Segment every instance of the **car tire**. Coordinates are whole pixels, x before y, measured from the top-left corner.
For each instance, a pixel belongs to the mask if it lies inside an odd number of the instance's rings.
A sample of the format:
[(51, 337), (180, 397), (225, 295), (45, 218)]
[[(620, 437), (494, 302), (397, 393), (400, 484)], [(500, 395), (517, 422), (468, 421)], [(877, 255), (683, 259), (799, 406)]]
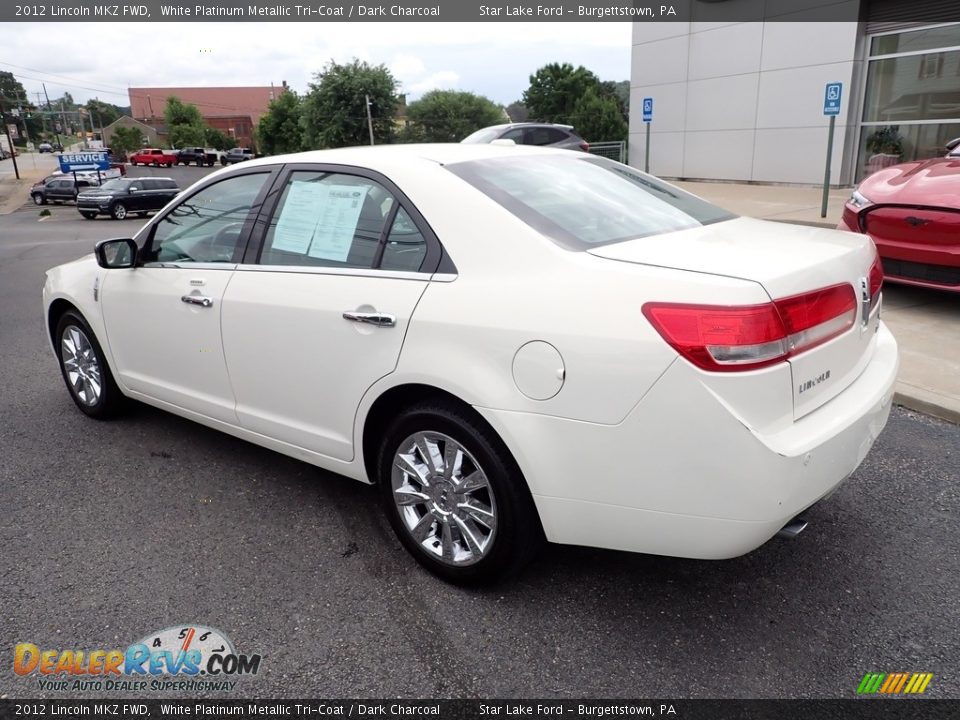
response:
[(40, 193), (33, 193), (32, 197), (34, 204), (39, 206), (47, 203), (45, 196)]
[(69, 310), (59, 319), (54, 337), (54, 344), (62, 375), (68, 391), (78, 408), (87, 415), (96, 419), (107, 419), (116, 415), (123, 407), (125, 399), (115, 382), (100, 345), (85, 319), (77, 311)]
[(130, 163), (132, 167), (136, 167), (138, 164), (136, 161), (132, 160), (131, 159)]
[(220, 162), (222, 166), (226, 166), (228, 163), (226, 159), (221, 157)]
[(159, 167), (159, 162), (155, 160), (152, 162), (152, 166), (155, 167)]
[(97, 212), (81, 211), (81, 215), (86, 219), (90, 220), (95, 219)]
[[(498, 436), (482, 419), (455, 404), (438, 401), (408, 407), (387, 427), (376, 466), (381, 502), (398, 539), (422, 566), (449, 582), (462, 585), (488, 584), (512, 575), (530, 561), (543, 544), (544, 535), (530, 492), (518, 466)], [(427, 453), (435, 459), (427, 463)]]
[(128, 212), (126, 206), (121, 202), (116, 202), (111, 209), (111, 217), (116, 220), (124, 220), (127, 216)]

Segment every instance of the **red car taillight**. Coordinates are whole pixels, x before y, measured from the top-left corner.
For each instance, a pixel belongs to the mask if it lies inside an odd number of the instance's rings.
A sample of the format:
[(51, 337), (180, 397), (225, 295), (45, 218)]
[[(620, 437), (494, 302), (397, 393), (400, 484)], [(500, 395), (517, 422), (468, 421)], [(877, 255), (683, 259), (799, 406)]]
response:
[(760, 305), (744, 306), (723, 306), (668, 303), (646, 303), (641, 310), (665, 341), (696, 366), (706, 370), (723, 372), (753, 370), (777, 363), (824, 343), (841, 334), (854, 325), (857, 311), (856, 297), (852, 285), (842, 284)]
[(870, 269), (868, 279), (869, 291), (871, 299), (871, 309), (876, 303), (883, 283), (884, 275), (881, 261), (879, 255), (877, 255)]

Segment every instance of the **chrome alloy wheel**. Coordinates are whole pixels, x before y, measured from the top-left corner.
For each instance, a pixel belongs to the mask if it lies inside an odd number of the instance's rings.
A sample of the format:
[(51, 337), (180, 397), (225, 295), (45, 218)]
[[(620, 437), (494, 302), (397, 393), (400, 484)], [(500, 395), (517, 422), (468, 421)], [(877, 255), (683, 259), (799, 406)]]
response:
[(414, 433), (403, 441), (393, 459), (392, 480), (393, 498), (404, 526), (416, 543), (433, 558), (451, 566), (467, 566), (479, 562), (492, 549), (497, 527), (497, 512), (495, 498), (484, 471), (464, 447), (447, 435), (430, 431)]
[(102, 393), (101, 369), (95, 352), (85, 332), (75, 325), (70, 325), (65, 328), (61, 338), (61, 354), (63, 367), (68, 381), (75, 395), (84, 405), (91, 406), (96, 405)]

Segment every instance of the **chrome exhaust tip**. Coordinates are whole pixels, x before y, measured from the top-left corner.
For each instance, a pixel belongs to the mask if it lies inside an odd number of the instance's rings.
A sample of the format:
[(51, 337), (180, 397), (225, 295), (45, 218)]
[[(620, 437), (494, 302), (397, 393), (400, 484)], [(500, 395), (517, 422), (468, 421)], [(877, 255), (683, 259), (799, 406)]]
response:
[(808, 522), (798, 517), (796, 517), (785, 525), (776, 535), (776, 537), (786, 539), (794, 539), (807, 528)]

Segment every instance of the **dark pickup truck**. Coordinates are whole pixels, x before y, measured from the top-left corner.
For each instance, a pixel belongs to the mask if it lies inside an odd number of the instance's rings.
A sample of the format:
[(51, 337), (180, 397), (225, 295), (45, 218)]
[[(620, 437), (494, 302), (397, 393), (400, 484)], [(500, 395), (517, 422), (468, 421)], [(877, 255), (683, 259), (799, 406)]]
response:
[(213, 166), (218, 158), (218, 153), (216, 150), (199, 147), (190, 147), (181, 149), (176, 152), (177, 160), (177, 164), (182, 164), (187, 165), (194, 163), (198, 166)]

